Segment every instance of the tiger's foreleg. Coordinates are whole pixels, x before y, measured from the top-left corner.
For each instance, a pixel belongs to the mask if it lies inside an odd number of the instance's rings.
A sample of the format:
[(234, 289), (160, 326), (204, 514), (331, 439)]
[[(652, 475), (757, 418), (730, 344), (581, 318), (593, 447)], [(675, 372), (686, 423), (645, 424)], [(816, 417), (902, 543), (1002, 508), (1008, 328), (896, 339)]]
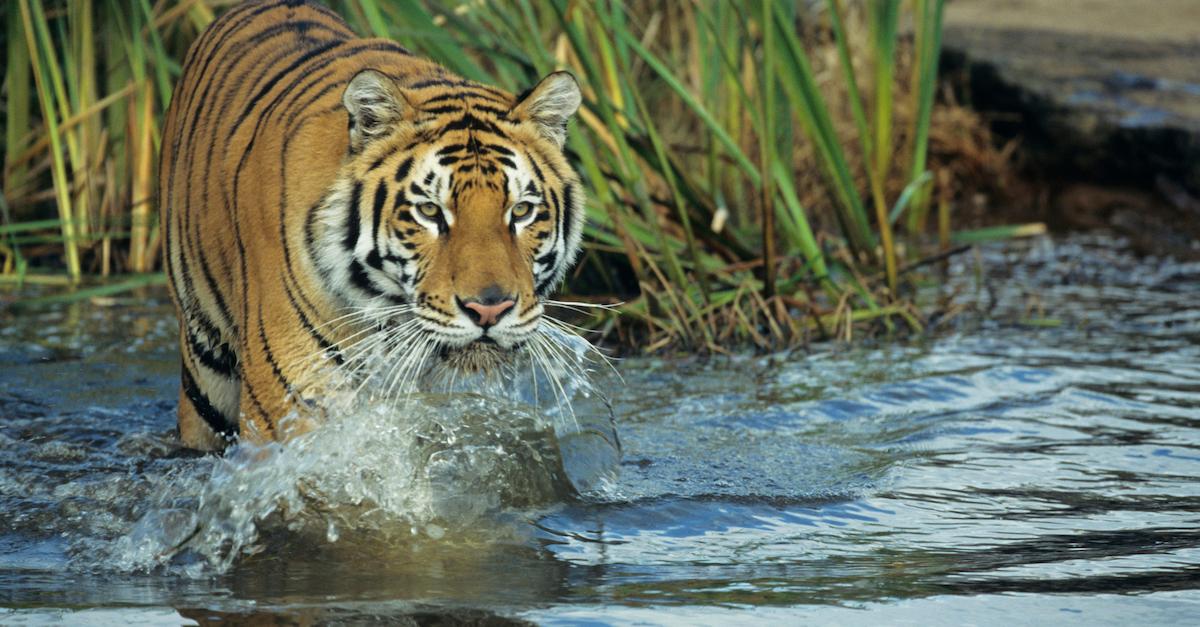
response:
[[(310, 431), (325, 418), (322, 406), (324, 379), (311, 369), (322, 352), (301, 322), (300, 313), (295, 304), (283, 297), (272, 298), (270, 292), (264, 288), (265, 297), (257, 293), (251, 297), (250, 310), (252, 314), (242, 338), (241, 353), (244, 357), (239, 403), (242, 439), (254, 443), (289, 440)], [(268, 282), (274, 287), (281, 282)]]

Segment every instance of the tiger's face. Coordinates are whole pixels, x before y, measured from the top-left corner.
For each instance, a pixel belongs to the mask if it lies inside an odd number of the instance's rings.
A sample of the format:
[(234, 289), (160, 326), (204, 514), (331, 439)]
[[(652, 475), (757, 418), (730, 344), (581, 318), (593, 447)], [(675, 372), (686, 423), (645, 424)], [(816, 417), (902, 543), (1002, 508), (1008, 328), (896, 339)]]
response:
[(567, 121), (581, 103), (578, 85), (567, 72), (552, 73), (521, 99), (471, 83), (443, 80), (418, 82), (402, 90), (387, 76), (368, 70), (353, 78), (342, 99), (349, 116), (349, 155), (338, 183), (319, 212), (322, 233), (317, 264), (331, 289), (356, 310), (377, 313), (373, 318), (405, 326), (421, 344), (453, 362), (479, 365), (481, 354), (494, 359), (522, 346), (539, 330), (544, 300), (559, 283), (578, 253), (584, 217), (583, 196), (577, 177), (563, 156)]

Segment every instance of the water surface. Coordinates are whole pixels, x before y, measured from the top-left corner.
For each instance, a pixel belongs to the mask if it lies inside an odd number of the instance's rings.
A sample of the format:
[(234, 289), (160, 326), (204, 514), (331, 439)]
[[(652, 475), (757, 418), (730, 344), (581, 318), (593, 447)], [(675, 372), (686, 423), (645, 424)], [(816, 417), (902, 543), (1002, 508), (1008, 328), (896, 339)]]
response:
[[(85, 621), (138, 623), (280, 618), (336, 622), (497, 618), (551, 623), (614, 622), (762, 623), (806, 619), (841, 623), (1002, 624), (1013, 620), (1080, 624), (1193, 622), (1200, 605), (1200, 266), (1133, 257), (1108, 238), (1076, 237), (988, 248), (953, 263), (952, 298), (969, 308), (929, 338), (856, 348), (828, 345), (782, 355), (714, 360), (621, 360), (619, 375), (597, 373), (597, 387), (610, 394), (623, 448), (617, 477), (580, 486), (604, 441), (555, 436), (555, 421), (519, 406), (470, 397), (429, 398), (402, 421), (378, 416), (346, 421), (309, 446), (201, 458), (179, 450), (172, 437), (177, 376), (174, 321), (163, 297), (49, 310), (6, 319), (0, 333), (0, 578), (1, 622)], [(593, 398), (580, 412), (603, 413)]]

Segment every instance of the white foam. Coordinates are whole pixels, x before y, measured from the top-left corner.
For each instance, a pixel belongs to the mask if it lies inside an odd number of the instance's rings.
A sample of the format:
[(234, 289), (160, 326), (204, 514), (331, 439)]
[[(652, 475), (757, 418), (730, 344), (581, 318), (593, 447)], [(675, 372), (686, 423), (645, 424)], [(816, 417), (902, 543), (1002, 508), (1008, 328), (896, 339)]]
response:
[(369, 393), (332, 395), (323, 402), (324, 424), (283, 444), (235, 445), (222, 457), (213, 457), (159, 477), (139, 521), (110, 547), (110, 561), (122, 569), (137, 570), (166, 567), (197, 575), (228, 570), (241, 556), (257, 553), (273, 536), (281, 534), (299, 542), (337, 543), (347, 535), (369, 535), (382, 542), (506, 538), (518, 532), (503, 512), (516, 508), (544, 508), (583, 492), (602, 491), (613, 485), (620, 452), (608, 405), (580, 373), (587, 367), (584, 347), (573, 353), (578, 362), (554, 386), (540, 374), (508, 381), (460, 379), (444, 392), (411, 394), (398, 403), (378, 403)]

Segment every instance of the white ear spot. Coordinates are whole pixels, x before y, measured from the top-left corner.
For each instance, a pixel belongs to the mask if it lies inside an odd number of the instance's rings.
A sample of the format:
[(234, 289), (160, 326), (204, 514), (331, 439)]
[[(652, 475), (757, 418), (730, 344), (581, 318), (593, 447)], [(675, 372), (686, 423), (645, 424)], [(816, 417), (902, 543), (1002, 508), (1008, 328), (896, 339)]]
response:
[(377, 71), (367, 69), (356, 74), (345, 90), (342, 101), (349, 115), (350, 152), (358, 152), (372, 141), (387, 134), (393, 124), (399, 120), (406, 105), (406, 101), (394, 82), (389, 78)]
[(582, 101), (579, 85), (570, 73), (563, 71), (557, 71), (546, 76), (517, 104), (513, 111), (514, 117), (531, 122), (545, 136), (561, 148), (566, 142), (566, 126), (569, 119), (578, 109)]

